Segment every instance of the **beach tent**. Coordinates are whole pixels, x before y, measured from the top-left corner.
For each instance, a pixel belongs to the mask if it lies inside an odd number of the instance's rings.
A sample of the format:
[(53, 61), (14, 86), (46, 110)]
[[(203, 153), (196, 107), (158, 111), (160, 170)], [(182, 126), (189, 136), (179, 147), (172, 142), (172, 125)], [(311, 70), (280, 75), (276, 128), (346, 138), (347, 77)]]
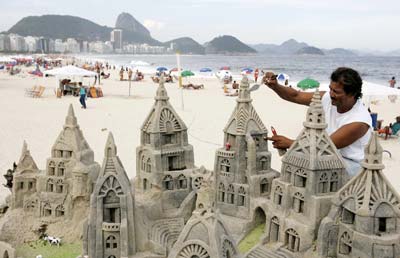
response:
[(44, 75), (63, 76), (74, 76), (89, 77), (93, 77), (97, 75), (97, 73), (80, 68), (75, 66), (69, 65), (61, 68), (51, 69), (53, 70), (48, 70), (44, 72)]
[(204, 73), (205, 72), (212, 72), (212, 69), (208, 68), (204, 68), (200, 69), (200, 72)]
[(284, 73), (280, 73), (279, 75), (278, 73), (277, 80), (282, 81), (289, 80), (290, 78), (290, 76)]

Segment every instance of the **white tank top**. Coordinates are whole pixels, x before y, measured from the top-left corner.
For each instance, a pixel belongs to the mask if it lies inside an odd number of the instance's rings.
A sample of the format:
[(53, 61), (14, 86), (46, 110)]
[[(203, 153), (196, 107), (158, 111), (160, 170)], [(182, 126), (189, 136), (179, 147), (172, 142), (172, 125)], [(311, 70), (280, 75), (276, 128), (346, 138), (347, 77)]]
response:
[(367, 133), (350, 145), (346, 147), (339, 149), (339, 151), (343, 157), (359, 163), (364, 159), (364, 150), (370, 138), (372, 130), (372, 120), (370, 115), (367, 109), (363, 104), (359, 98), (352, 109), (344, 113), (337, 113), (337, 107), (332, 105), (329, 92), (326, 92), (322, 98), (322, 103), (325, 114), (325, 118), (327, 123), (327, 133), (330, 135), (338, 129), (343, 126), (355, 122), (361, 122), (366, 124), (370, 127)]

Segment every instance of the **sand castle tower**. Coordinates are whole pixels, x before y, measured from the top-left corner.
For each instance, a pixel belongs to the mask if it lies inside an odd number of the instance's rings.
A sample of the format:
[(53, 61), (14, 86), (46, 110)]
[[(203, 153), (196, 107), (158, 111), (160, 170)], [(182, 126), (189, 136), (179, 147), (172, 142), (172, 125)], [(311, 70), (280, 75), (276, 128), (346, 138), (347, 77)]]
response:
[(400, 257), (400, 197), (387, 179), (382, 171), (384, 167), (382, 163), (382, 148), (379, 143), (376, 133), (373, 134), (365, 150), (365, 156), (360, 173), (345, 185), (335, 196), (329, 216), (322, 221), (318, 237), (318, 251), (319, 257), (364, 258), (370, 257), (389, 258)]
[(211, 175), (203, 180), (203, 182), (200, 188), (197, 192), (198, 198), (197, 196), (196, 208), (180, 234), (169, 255), (168, 258), (191, 258), (195, 257), (202, 258), (230, 258), (239, 257), (238, 254), (235, 243), (220, 217), (215, 211), (216, 206), (215, 199), (215, 188)]
[[(267, 130), (251, 103), (248, 78), (243, 76), (239, 90), (239, 95), (237, 99), (237, 104), (224, 130), (224, 136), (223, 145), (224, 147), (217, 149), (215, 156), (214, 170), (216, 174), (217, 200), (217, 206), (220, 212), (224, 215), (251, 221), (254, 212), (259, 205), (258, 200), (262, 200), (269, 197), (271, 183), (273, 179), (279, 176), (278, 172), (271, 169), (271, 154), (268, 149), (268, 144), (264, 139), (267, 135)], [(229, 227), (234, 228), (240, 227), (247, 222), (233, 220)], [(256, 210), (262, 213), (261, 209)], [(224, 222), (229, 222), (224, 219)]]
[(23, 208), (27, 211), (35, 211), (37, 207), (37, 200), (31, 198), (37, 191), (37, 179), (39, 172), (39, 170), (28, 149), (26, 142), (24, 140), (21, 156), (17, 165), (17, 167), (14, 173), (11, 207), (12, 209), (19, 208)]
[(154, 188), (161, 190), (163, 200), (162, 204), (164, 209), (178, 208), (191, 190), (190, 175), (194, 166), (194, 161), (193, 148), (188, 142), (187, 127), (170, 104), (169, 100), (163, 79), (161, 79), (155, 98), (155, 102), (141, 129), (141, 145), (137, 149), (137, 162), (138, 188), (144, 193)]
[(117, 149), (112, 134), (110, 133), (105, 147), (103, 164), (92, 195), (90, 199), (90, 209), (89, 218), (84, 236), (84, 254), (94, 258), (107, 258), (112, 257), (119, 258), (131, 256), (136, 253), (136, 244), (134, 219), (135, 215), (134, 210), (134, 193), (125, 170), (117, 154)]
[(47, 159), (47, 164), (45, 174), (39, 177), (38, 193), (39, 203), (39, 216), (52, 218), (63, 217), (71, 217), (73, 213), (74, 201), (82, 201), (88, 203), (89, 197), (92, 190), (92, 184), (96, 181), (99, 166), (94, 160), (94, 154), (85, 140), (77, 122), (72, 105), (70, 105), (63, 129), (56, 140), (51, 151), (51, 157)]
[(332, 197), (343, 185), (346, 172), (341, 156), (325, 130), (326, 126), (320, 95), (318, 89), (314, 94), (304, 122), (304, 128), (288, 151), (282, 159), (281, 176), (273, 181), (271, 196), (268, 209), (266, 226), (267, 240), (283, 244), (285, 250), (292, 253), (303, 252), (311, 247), (316, 238), (320, 222), (329, 212)]

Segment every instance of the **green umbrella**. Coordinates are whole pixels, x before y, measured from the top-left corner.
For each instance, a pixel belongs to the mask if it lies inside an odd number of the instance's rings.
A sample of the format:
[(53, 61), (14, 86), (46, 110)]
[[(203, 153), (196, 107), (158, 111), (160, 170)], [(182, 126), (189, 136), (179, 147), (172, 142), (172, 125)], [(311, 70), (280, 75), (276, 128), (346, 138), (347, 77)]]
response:
[(305, 78), (307, 79), (304, 79), (299, 82), (298, 81), (297, 87), (301, 88), (302, 90), (311, 89), (319, 87), (320, 83), (317, 81), (309, 78)]
[(183, 77), (195, 76), (194, 75), (194, 73), (193, 72), (189, 70), (186, 70), (182, 72), (181, 75)]

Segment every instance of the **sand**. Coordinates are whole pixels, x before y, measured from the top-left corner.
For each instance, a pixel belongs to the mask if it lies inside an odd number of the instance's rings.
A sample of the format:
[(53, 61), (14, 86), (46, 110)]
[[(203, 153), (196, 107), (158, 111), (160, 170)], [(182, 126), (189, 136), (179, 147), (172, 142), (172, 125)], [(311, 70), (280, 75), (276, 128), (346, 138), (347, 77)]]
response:
[[(134, 178), (136, 171), (136, 148), (139, 144), (140, 129), (154, 102), (154, 98), (157, 87), (148, 75), (143, 82), (132, 82), (132, 96), (128, 97), (128, 82), (118, 82), (118, 71), (111, 71), (111, 78), (102, 81), (103, 98), (93, 99), (89, 98), (87, 102), (87, 110), (81, 109), (78, 98), (69, 96), (58, 99), (55, 95), (55, 89), (58, 85), (57, 78), (38, 78), (28, 74), (25, 69), (21, 74), (12, 76), (0, 71), (0, 174), (4, 174), (20, 156), (23, 142), (25, 139), (32, 155), (40, 169), (44, 169), (46, 160), (50, 155), (51, 148), (62, 128), (69, 104), (73, 103), (78, 122), (89, 145), (94, 152), (96, 161), (101, 164), (104, 156), (104, 147), (108, 133), (112, 132), (118, 148), (118, 154), (130, 178)], [(171, 103), (188, 127), (189, 143), (193, 145), (196, 166), (204, 166), (208, 169), (213, 169), (215, 150), (223, 144), (223, 130), (236, 104), (236, 97), (225, 97), (220, 84), (215, 78), (190, 78), (191, 83), (206, 85), (204, 90), (180, 90), (175, 82), (166, 84)], [(274, 126), (279, 133), (294, 138), (300, 133), (307, 107), (289, 103), (282, 100), (266, 87), (262, 87), (252, 93), (253, 104), (267, 128)], [(400, 192), (400, 178), (396, 173), (400, 167), (400, 139), (381, 140), (383, 148), (391, 152), (392, 158), (385, 152), (383, 162), (386, 167), (384, 172), (396, 189)], [(370, 107), (387, 124), (394, 121), (394, 117), (399, 115), (400, 103), (392, 103), (388, 100), (383, 100)], [(25, 89), (36, 85), (42, 85), (46, 87), (43, 97), (38, 99), (24, 96)], [(272, 167), (280, 171), (280, 158), (276, 150), (270, 145), (272, 156)], [(4, 202), (5, 197), (9, 194), (9, 190), (0, 185), (0, 203)], [(1, 175), (0, 184), (4, 184), (5, 180)], [(86, 84), (90, 81), (85, 79)]]

